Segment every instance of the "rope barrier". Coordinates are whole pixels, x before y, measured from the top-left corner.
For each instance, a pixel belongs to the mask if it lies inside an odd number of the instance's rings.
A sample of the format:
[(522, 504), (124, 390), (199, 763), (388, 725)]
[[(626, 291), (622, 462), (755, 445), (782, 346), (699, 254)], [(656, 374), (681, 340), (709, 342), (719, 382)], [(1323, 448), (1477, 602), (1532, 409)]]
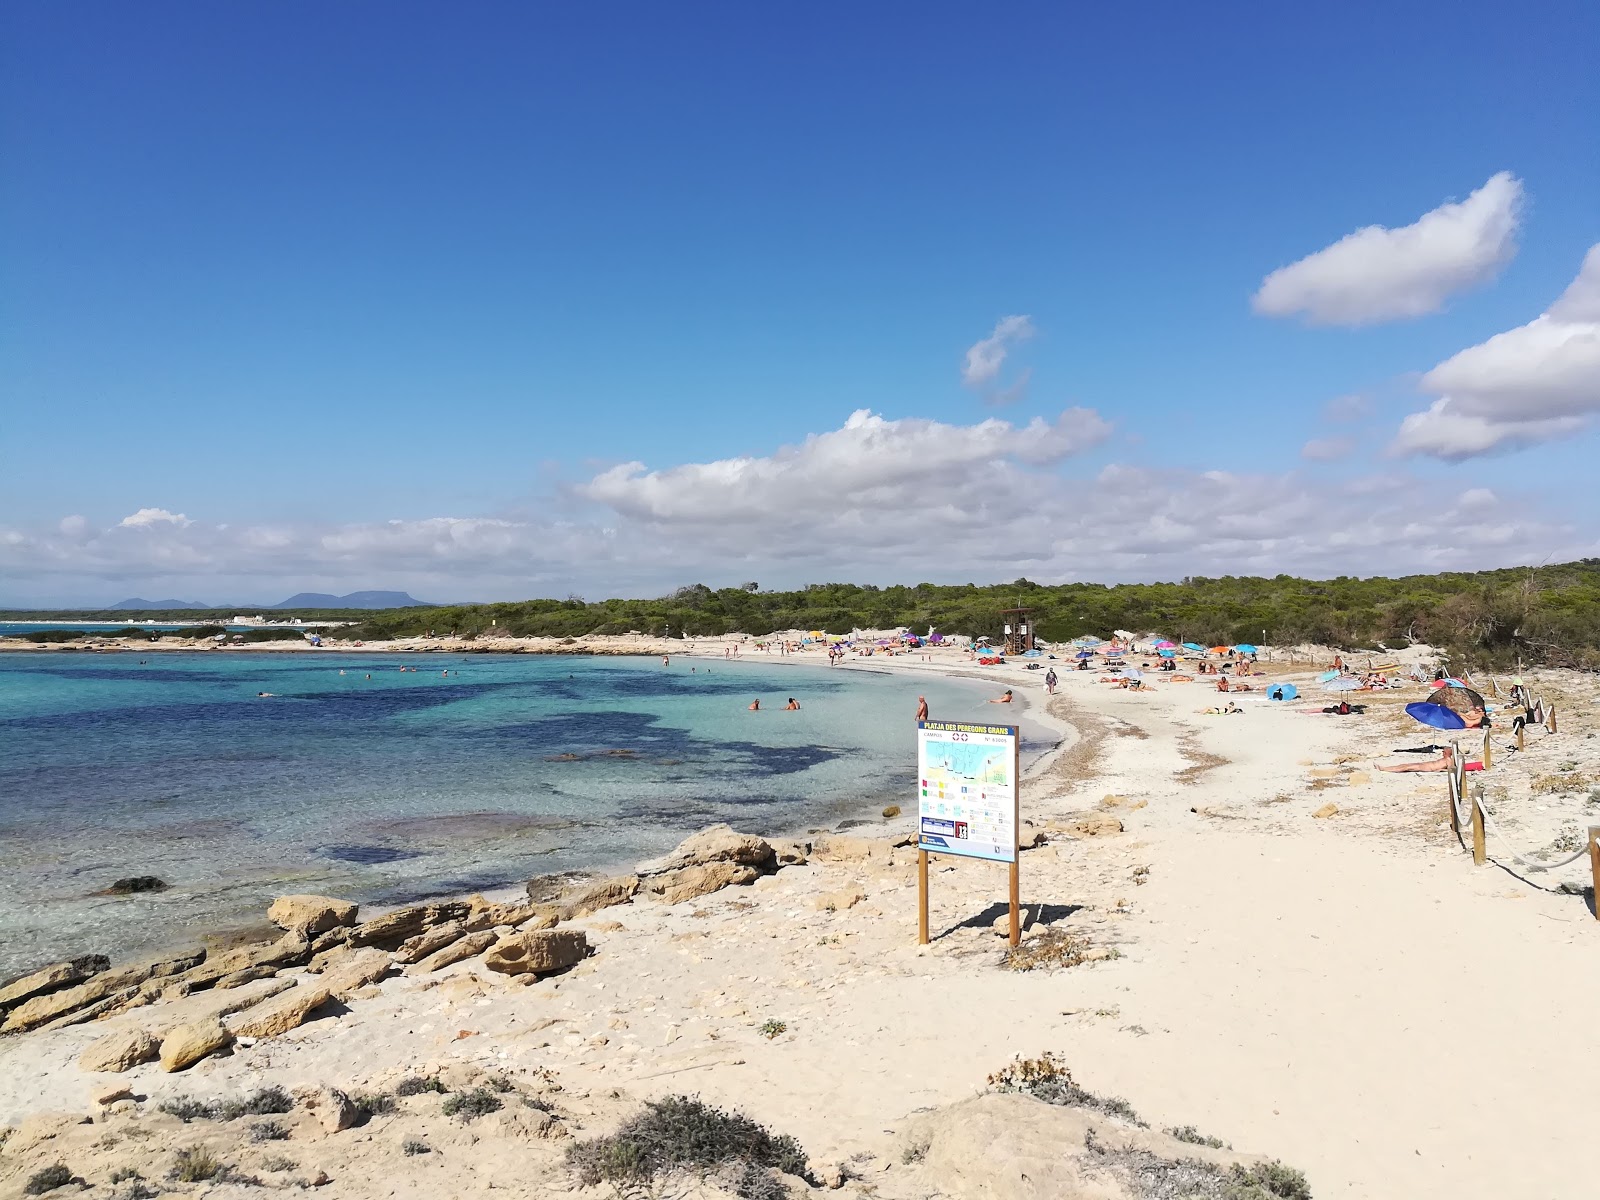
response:
[(1512, 849), (1507, 838), (1494, 822), (1492, 814), (1483, 800), (1483, 789), (1480, 784), (1475, 790), (1474, 802), (1482, 814), (1485, 828), (1501, 841), (1511, 857), (1530, 871), (1545, 871), (1563, 867), (1589, 856), (1590, 852), (1588, 842), (1575, 853), (1564, 859), (1552, 862), (1527, 858)]

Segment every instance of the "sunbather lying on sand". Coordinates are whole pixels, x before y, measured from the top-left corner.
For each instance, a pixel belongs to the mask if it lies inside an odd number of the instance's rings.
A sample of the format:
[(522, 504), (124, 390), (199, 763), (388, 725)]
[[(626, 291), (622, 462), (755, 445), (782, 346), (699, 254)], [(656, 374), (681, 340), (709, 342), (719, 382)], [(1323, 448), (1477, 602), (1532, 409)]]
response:
[[(1417, 762), (1411, 762), (1388, 765), (1377, 764), (1377, 770), (1392, 773), (1430, 773), (1443, 772), (1452, 768), (1453, 753), (1452, 749), (1446, 749), (1438, 758)], [(1479, 771), (1483, 769), (1481, 761), (1469, 760), (1462, 765), (1464, 771)]]
[(1197, 711), (1203, 715), (1230, 715), (1241, 714), (1245, 711), (1231, 701), (1222, 706), (1215, 706), (1202, 709)]

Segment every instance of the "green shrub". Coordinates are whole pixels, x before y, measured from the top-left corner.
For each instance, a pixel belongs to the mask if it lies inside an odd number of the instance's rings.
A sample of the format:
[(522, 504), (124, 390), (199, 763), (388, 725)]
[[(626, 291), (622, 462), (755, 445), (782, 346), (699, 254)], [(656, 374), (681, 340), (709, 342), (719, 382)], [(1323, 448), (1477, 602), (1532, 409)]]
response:
[(73, 1173), (63, 1164), (58, 1163), (41, 1170), (30, 1176), (24, 1187), (25, 1195), (40, 1195), (73, 1182)]
[(1303, 1173), (1274, 1159), (1269, 1162), (1248, 1167), (1236, 1165), (1232, 1168), (1228, 1200), (1313, 1200), (1307, 1179)]
[(159, 1112), (176, 1117), (185, 1123), (201, 1118), (213, 1118), (216, 1114), (214, 1105), (183, 1095), (160, 1103), (157, 1107)]
[(1200, 1145), (1216, 1149), (1228, 1149), (1228, 1145), (1222, 1139), (1203, 1134), (1192, 1125), (1187, 1125), (1180, 1127), (1170, 1127), (1163, 1131), (1176, 1140), (1190, 1144)]
[(109, 1181), (113, 1184), (126, 1181), (136, 1181), (144, 1178), (137, 1170), (130, 1167), (117, 1168), (110, 1176)]
[(169, 1174), (169, 1178), (182, 1182), (201, 1182), (209, 1180), (220, 1174), (224, 1168), (224, 1164), (208, 1148), (197, 1146), (180, 1150), (175, 1157), (173, 1167)]
[(271, 1172), (280, 1172), (297, 1169), (298, 1165), (296, 1161), (283, 1156), (274, 1156), (266, 1159), (262, 1164), (262, 1169)]
[(1018, 1059), (988, 1079), (989, 1086), (996, 1091), (1027, 1094), (1046, 1103), (1062, 1106), (1088, 1108), (1142, 1127), (1147, 1125), (1126, 1101), (1116, 1097), (1102, 1097), (1089, 1092), (1075, 1083), (1066, 1065), (1047, 1052), (1036, 1059), (1028, 1060)]
[(443, 1103), (441, 1110), (447, 1116), (461, 1116), (463, 1120), (470, 1121), (499, 1110), (504, 1106), (499, 1096), (485, 1088), (480, 1087), (467, 1092), (449, 1096)]
[(395, 1088), (395, 1094), (402, 1097), (407, 1097), (427, 1092), (443, 1094), (449, 1091), (440, 1080), (434, 1077), (425, 1077), (413, 1076), (402, 1080)]
[(280, 1086), (273, 1085), (259, 1089), (242, 1100), (222, 1102), (215, 1106), (216, 1114), (226, 1121), (249, 1115), (271, 1115), (287, 1113), (293, 1109), (294, 1101), (288, 1092)]
[(431, 1148), (424, 1142), (415, 1138), (408, 1138), (402, 1144), (402, 1153), (407, 1156), (414, 1156), (431, 1153)]
[(292, 1132), (281, 1123), (276, 1121), (266, 1121), (253, 1124), (250, 1129), (250, 1141), (257, 1143), (288, 1139)]
[(578, 1143), (568, 1150), (568, 1160), (586, 1186), (604, 1181), (616, 1184), (643, 1183), (673, 1168), (709, 1169), (727, 1165), (739, 1170), (741, 1180), (754, 1178), (745, 1169), (775, 1167), (787, 1174), (808, 1178), (806, 1155), (797, 1141), (789, 1136), (776, 1136), (748, 1117), (709, 1106), (697, 1098), (679, 1095), (651, 1102), (612, 1135)]

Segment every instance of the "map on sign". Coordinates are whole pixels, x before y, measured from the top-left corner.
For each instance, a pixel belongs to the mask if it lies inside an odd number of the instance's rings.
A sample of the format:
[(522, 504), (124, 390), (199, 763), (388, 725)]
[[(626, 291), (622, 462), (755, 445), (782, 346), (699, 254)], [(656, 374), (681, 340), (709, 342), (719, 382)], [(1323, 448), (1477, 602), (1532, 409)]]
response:
[(1006, 862), (1016, 862), (1017, 803), (1017, 727), (950, 722), (922, 721), (918, 727), (919, 849)]

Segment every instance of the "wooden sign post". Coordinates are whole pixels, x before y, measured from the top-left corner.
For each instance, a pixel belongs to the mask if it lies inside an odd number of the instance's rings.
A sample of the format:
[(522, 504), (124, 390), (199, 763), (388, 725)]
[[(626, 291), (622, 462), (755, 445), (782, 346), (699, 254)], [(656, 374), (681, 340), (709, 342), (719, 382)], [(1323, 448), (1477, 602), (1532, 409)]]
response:
[(1593, 903), (1595, 919), (1600, 921), (1600, 826), (1588, 827), (1589, 850), (1593, 882)]
[(931, 853), (1008, 863), (1009, 872), (1009, 944), (1016, 947), (1020, 941), (1019, 820), (1020, 805), (1020, 732), (1017, 726), (923, 720), (918, 723), (918, 943), (929, 943), (929, 862)]

